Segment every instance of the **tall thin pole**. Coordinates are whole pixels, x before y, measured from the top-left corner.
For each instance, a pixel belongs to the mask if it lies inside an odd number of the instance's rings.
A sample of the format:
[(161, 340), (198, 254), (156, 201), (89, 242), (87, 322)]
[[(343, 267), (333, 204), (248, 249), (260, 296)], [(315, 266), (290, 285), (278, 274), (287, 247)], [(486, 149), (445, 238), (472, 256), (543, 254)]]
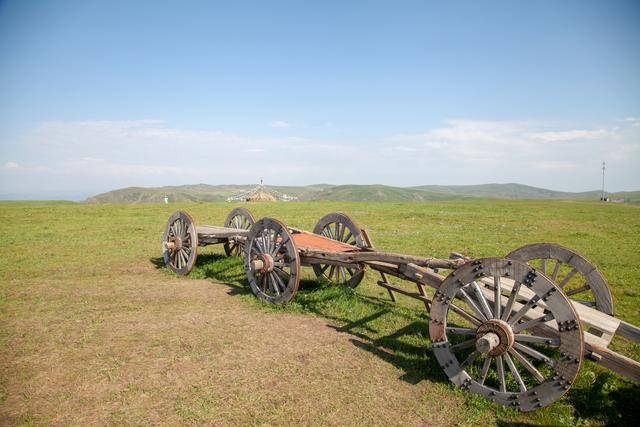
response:
[(602, 165), (602, 187), (601, 200), (604, 201), (605, 201), (605, 163), (603, 160)]

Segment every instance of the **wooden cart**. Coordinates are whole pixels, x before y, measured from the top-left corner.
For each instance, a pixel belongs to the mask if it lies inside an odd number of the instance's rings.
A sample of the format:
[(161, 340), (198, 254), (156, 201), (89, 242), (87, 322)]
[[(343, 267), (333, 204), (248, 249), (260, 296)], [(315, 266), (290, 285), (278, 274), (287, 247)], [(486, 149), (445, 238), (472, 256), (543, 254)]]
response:
[[(291, 301), (298, 290), (301, 266), (311, 266), (318, 277), (351, 287), (359, 285), (367, 268), (380, 274), (378, 285), (386, 289), (395, 303), (397, 293), (420, 300), (430, 314), (429, 333), (436, 358), (451, 381), (466, 390), (507, 406), (529, 411), (549, 405), (562, 397), (571, 387), (585, 358), (636, 382), (640, 381), (640, 363), (607, 348), (615, 335), (640, 344), (640, 329), (615, 317), (611, 294), (606, 280), (596, 267), (577, 252), (555, 244), (545, 243), (529, 245), (513, 251), (504, 258), (471, 259), (454, 253), (449, 259), (430, 258), (377, 251), (366, 231), (346, 215), (339, 213), (328, 214), (319, 221), (312, 233), (286, 226), (278, 220), (265, 217), (256, 222), (246, 208), (233, 209), (223, 227), (209, 226), (197, 227), (188, 213), (177, 212), (169, 219), (163, 238), (164, 259), (168, 267), (178, 274), (187, 274), (194, 265), (198, 246), (224, 243), (226, 254), (243, 256), (248, 281), (254, 294), (263, 301), (280, 304)], [(415, 284), (416, 292), (390, 282), (390, 275)]]

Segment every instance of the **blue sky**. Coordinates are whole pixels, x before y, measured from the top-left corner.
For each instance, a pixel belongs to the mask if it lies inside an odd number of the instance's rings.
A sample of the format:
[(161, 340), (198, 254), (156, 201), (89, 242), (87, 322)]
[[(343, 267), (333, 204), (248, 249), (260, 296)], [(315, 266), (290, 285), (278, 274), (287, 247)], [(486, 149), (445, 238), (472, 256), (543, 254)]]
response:
[(518, 182), (561, 190), (583, 191), (600, 187), (599, 164), (606, 159), (610, 190), (640, 189), (640, 3), (619, 1), (459, 2), (271, 2), (15, 1), (0, 2), (0, 194), (4, 197), (78, 197), (129, 185), (147, 186), (198, 183), (252, 183), (263, 177), (270, 184), (354, 183), (400, 185)]

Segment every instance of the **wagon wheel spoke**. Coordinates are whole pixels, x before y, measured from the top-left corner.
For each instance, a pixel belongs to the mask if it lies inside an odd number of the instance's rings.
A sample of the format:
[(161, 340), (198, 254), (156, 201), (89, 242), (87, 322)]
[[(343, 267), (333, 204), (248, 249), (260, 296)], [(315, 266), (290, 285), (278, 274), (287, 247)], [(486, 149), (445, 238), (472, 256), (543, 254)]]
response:
[(507, 321), (511, 313), (514, 304), (519, 292), (521, 285), (520, 281), (516, 281), (510, 295), (506, 305), (502, 313), (501, 320)]
[(557, 260), (550, 278), (555, 282), (557, 280), (558, 274), (562, 265), (562, 262), (558, 260)]
[(489, 357), (485, 357), (485, 361), (484, 361), (481, 373), (480, 382), (479, 380), (480, 384), (484, 384), (488, 375), (491, 364), (493, 358)]
[(527, 388), (520, 375), (520, 374), (508, 353), (505, 353), (503, 356), (505, 361), (506, 361), (508, 367), (516, 381), (518, 385), (520, 392), (526, 392)]
[(557, 347), (560, 343), (560, 339), (556, 337), (551, 337), (539, 336), (523, 334), (515, 334), (514, 337), (515, 341), (520, 342), (526, 342), (536, 344), (552, 346)]
[(479, 357), (481, 353), (478, 350), (474, 351), (462, 362), (460, 366), (463, 368), (472, 365), (475, 360)]
[(469, 348), (474, 346), (476, 341), (475, 338), (467, 340), (461, 343), (451, 346), (451, 351), (455, 352)]
[(528, 346), (522, 344), (518, 342), (512, 344), (514, 348), (530, 356), (539, 361), (541, 361), (552, 367), (552, 368), (556, 366), (556, 361), (552, 359), (532, 348)]
[(471, 284), (479, 302), (480, 302), (480, 307), (487, 318), (490, 319), (494, 318), (492, 311), (487, 300), (483, 294), (477, 282), (473, 281)]
[(509, 317), (507, 321), (510, 325), (514, 325), (518, 321), (527, 314), (527, 312), (536, 306), (538, 301), (541, 299), (539, 295), (536, 295), (530, 299), (524, 304), (522, 306), (513, 316)]
[(352, 234), (349, 230), (347, 234), (342, 240), (342, 241), (346, 243), (351, 244)]
[(457, 327), (446, 327), (446, 331), (449, 333), (456, 335), (468, 335), (475, 336), (476, 334), (476, 329)]
[(576, 273), (578, 273), (578, 270), (574, 267), (563, 279), (559, 284), (560, 287), (563, 288), (566, 286)]
[(543, 316), (537, 317), (539, 318), (529, 320), (525, 322), (515, 324), (513, 327), (513, 332), (516, 333), (528, 329), (530, 329), (554, 319), (553, 313), (548, 313)]
[(237, 256), (241, 254), (242, 250), (242, 248), (240, 244), (235, 243), (232, 245), (232, 249), (231, 251), (233, 255)]
[(495, 319), (500, 319), (502, 314), (501, 315), (502, 303), (502, 292), (501, 281), (500, 276), (495, 275), (494, 280), (494, 309), (493, 311)]
[(472, 309), (476, 316), (482, 320), (483, 321), (487, 321), (488, 319), (485, 315), (472, 299), (466, 292), (464, 289), (460, 289), (460, 294), (468, 306)]
[(333, 232), (330, 227), (328, 227), (325, 229), (326, 233), (325, 236), (333, 240), (336, 240), (335, 236)]
[(508, 352), (514, 357), (515, 357), (518, 362), (524, 366), (527, 371), (531, 373), (531, 375), (539, 382), (537, 383), (542, 383), (545, 379), (538, 369), (535, 368), (521, 353), (516, 350), (512, 348)]
[(274, 272), (278, 275), (285, 280), (289, 280), (290, 276), (291, 277), (289, 273), (288, 273), (283, 269), (279, 267), (274, 267)]
[(482, 320), (479, 319), (465, 310), (458, 306), (454, 304), (450, 304), (450, 309), (459, 315), (463, 318), (471, 323), (475, 326), (480, 326), (478, 325), (482, 324)]
[(284, 291), (286, 287), (285, 286), (281, 279), (273, 272), (273, 271), (269, 273), (269, 277), (273, 285), (275, 291), (278, 296), (280, 295), (280, 290)]
[(590, 287), (587, 285), (585, 285), (579, 288), (570, 290), (565, 292), (567, 296), (571, 296), (589, 291), (590, 291)]
[(504, 368), (503, 360), (502, 356), (497, 356), (496, 358), (497, 370), (497, 375), (498, 373), (500, 391), (502, 392), (506, 392), (506, 384)]

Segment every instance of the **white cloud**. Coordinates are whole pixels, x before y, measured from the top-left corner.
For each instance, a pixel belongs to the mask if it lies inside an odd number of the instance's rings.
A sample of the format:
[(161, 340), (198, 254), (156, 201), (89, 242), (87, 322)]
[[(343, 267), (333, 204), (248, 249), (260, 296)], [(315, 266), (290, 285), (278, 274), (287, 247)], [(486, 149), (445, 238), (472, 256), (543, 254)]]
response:
[(286, 121), (281, 120), (277, 120), (268, 123), (268, 126), (273, 128), (286, 129), (291, 128), (294, 126), (292, 124)]
[(630, 117), (623, 119), (622, 122), (630, 124), (633, 127), (640, 127), (640, 118), (633, 117)]
[(585, 140), (609, 138), (614, 138), (617, 136), (613, 132), (603, 129), (599, 129), (595, 130), (579, 130), (559, 131), (555, 131), (532, 133), (528, 135), (530, 138), (550, 142), (557, 142), (577, 140)]
[(463, 183), (498, 182), (519, 182), (551, 188), (571, 190), (583, 190), (597, 187), (599, 164), (606, 160), (616, 175), (611, 177), (617, 183), (617, 188), (639, 188), (640, 182), (640, 134), (632, 121), (627, 121), (625, 126), (601, 126), (577, 129), (562, 124), (536, 121), (485, 121), (457, 119), (445, 122), (445, 126), (434, 128), (422, 133), (398, 134), (389, 137), (383, 147), (388, 164), (404, 162), (403, 172), (417, 168), (436, 178), (424, 182), (450, 184), (454, 182)]
[(263, 176), (268, 184), (353, 183), (383, 183), (391, 185), (456, 184), (491, 182), (519, 182), (559, 189), (576, 190), (595, 188), (599, 185), (599, 165), (604, 159), (611, 166), (611, 180), (618, 179), (618, 188), (640, 188), (640, 130), (632, 121), (616, 122), (617, 126), (580, 127), (534, 121), (492, 121), (456, 119), (419, 133), (400, 133), (387, 138), (372, 139), (365, 144), (348, 141), (319, 139), (303, 135), (280, 137), (249, 137), (239, 134), (176, 128), (158, 120), (57, 122), (43, 123), (18, 141), (16, 148), (1, 140), (5, 164), (0, 170), (0, 193), (41, 192), (84, 189), (89, 193), (127, 186), (151, 186), (189, 184), (199, 182), (222, 184), (255, 182)]

